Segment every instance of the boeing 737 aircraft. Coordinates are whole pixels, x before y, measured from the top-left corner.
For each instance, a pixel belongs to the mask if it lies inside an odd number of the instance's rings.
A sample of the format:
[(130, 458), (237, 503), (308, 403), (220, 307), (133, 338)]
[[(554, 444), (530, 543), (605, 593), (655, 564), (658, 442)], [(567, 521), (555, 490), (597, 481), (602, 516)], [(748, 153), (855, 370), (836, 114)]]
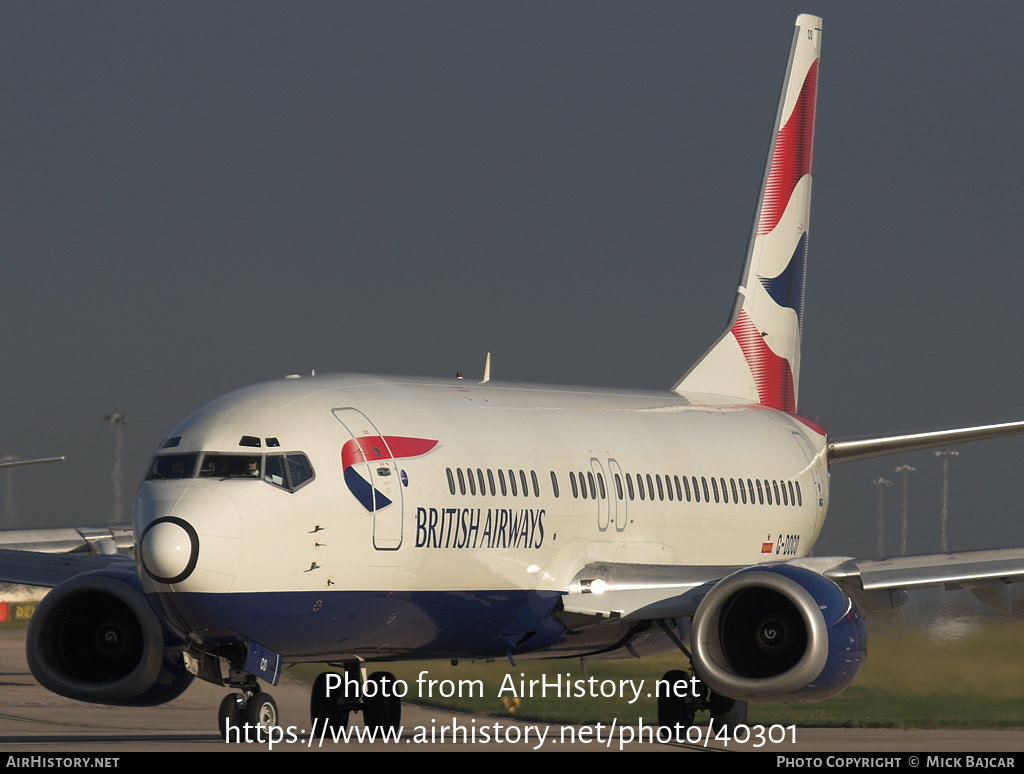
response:
[(203, 406), (176, 425), (163, 440), (139, 489), (134, 518), (135, 560), (2, 552), (3, 579), (55, 586), (33, 615), (27, 645), (30, 668), (40, 684), (64, 696), (95, 703), (151, 705), (172, 700), (197, 677), (231, 689), (219, 710), (218, 723), (277, 725), (276, 704), (257, 679), (276, 684), (285, 662), (324, 662), (359, 678), (363, 697), (328, 692), (328, 672), (315, 681), (310, 702), (314, 719), (339, 727), (357, 710), (367, 725), (389, 729), (400, 723), (400, 702), (379, 689), (391, 676), (366, 664), (411, 659), (495, 659), (636, 656), (678, 648), (708, 690), (695, 697), (661, 700), (660, 723), (686, 725), (701, 708), (723, 722), (740, 722), (747, 702), (821, 700), (849, 686), (866, 658), (866, 632), (861, 612), (900, 604), (904, 589), (935, 585), (969, 589), (986, 602), (1005, 608), (1007, 583), (1024, 580), (1024, 549), (871, 560), (809, 556), (828, 509), (830, 466), (855, 459), (1024, 432), (1024, 422), (856, 441), (831, 440), (821, 427), (797, 414), (821, 19), (802, 14), (796, 25), (752, 231), (730, 322), (703, 357), (667, 392), (353, 375), (289, 378), (240, 389)]

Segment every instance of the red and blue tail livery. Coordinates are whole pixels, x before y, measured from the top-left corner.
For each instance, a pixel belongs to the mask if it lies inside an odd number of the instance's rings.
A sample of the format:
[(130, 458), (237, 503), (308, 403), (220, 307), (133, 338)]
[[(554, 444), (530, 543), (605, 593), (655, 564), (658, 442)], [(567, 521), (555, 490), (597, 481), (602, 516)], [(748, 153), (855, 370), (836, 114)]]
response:
[(755, 403), (791, 413), (797, 410), (798, 382), (814, 145), (821, 24), (819, 18), (801, 14), (797, 21), (789, 62), (745, 264), (732, 316), (725, 332), (674, 388), (677, 392), (734, 396), (742, 403)]

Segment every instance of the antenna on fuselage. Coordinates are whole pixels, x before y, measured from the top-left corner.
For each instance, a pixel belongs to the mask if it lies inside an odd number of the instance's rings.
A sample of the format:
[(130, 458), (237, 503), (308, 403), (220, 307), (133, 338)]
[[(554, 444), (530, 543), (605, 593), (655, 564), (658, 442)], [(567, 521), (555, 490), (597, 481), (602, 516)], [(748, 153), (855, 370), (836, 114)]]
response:
[(490, 372), (491, 354), (492, 353), (488, 352), (486, 358), (483, 378), (480, 384), (487, 383), (490, 379)]

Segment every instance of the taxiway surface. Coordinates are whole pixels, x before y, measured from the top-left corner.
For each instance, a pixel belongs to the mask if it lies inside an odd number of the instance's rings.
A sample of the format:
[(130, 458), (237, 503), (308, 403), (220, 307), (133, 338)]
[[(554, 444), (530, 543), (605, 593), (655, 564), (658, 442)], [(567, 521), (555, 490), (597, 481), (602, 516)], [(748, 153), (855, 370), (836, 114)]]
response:
[[(0, 750), (5, 754), (66, 754), (114, 756), (122, 752), (205, 752), (270, 749), (269, 741), (227, 745), (216, 732), (216, 709), (226, 690), (197, 681), (179, 698), (163, 706), (150, 708), (107, 707), (64, 699), (41, 688), (30, 675), (24, 654), (25, 629), (0, 630)], [(357, 746), (361, 750), (396, 751), (579, 751), (583, 750), (678, 751), (702, 749), (701, 745), (679, 745), (630, 741), (623, 728), (570, 727), (517, 720), (509, 717), (471, 716), (410, 705), (403, 706), (404, 733), (399, 741), (344, 742), (309, 740), (309, 686), (285, 677), (279, 686), (270, 689), (278, 705), (282, 726), (294, 726), (295, 739), (273, 743), (273, 751), (338, 751)], [(892, 752), (1012, 752), (1024, 750), (1024, 729), (996, 730), (795, 729), (796, 742), (787, 741), (758, 748), (772, 753), (847, 752), (862, 754)], [(467, 741), (451, 739), (452, 727), (467, 733)], [(732, 745), (729, 751), (753, 751), (753, 745)], [(361, 715), (354, 715), (353, 728), (360, 728)], [(713, 741), (709, 748), (721, 750), (722, 745)], [(438, 737), (445, 728), (445, 740)]]

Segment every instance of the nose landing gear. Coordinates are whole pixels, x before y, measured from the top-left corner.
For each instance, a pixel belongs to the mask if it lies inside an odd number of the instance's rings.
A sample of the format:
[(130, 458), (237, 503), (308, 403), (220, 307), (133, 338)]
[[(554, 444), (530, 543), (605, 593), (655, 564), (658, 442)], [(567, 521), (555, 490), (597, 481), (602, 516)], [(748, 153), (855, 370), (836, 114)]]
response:
[(272, 728), (278, 725), (278, 712), (275, 700), (270, 694), (260, 691), (257, 685), (247, 686), (242, 689), (249, 688), (246, 693), (232, 693), (224, 697), (218, 709), (218, 729), (225, 740), (229, 742), (238, 741), (255, 741), (268, 738)]
[[(381, 735), (395, 734), (401, 725), (401, 698), (395, 691), (396, 677), (388, 672), (376, 672), (367, 676), (363, 662), (344, 662), (342, 672), (323, 672), (315, 678), (310, 696), (310, 713), (314, 731), (318, 735), (323, 731), (325, 739), (339, 740), (339, 732), (347, 728), (351, 712), (362, 711), (364, 727), (376, 729)], [(226, 695), (218, 708), (218, 730), (227, 742), (243, 742), (264, 741), (270, 738), (271, 729), (279, 725), (278, 709), (272, 696), (261, 691), (255, 679), (251, 675), (240, 681), (232, 681), (231, 686), (239, 691)]]

